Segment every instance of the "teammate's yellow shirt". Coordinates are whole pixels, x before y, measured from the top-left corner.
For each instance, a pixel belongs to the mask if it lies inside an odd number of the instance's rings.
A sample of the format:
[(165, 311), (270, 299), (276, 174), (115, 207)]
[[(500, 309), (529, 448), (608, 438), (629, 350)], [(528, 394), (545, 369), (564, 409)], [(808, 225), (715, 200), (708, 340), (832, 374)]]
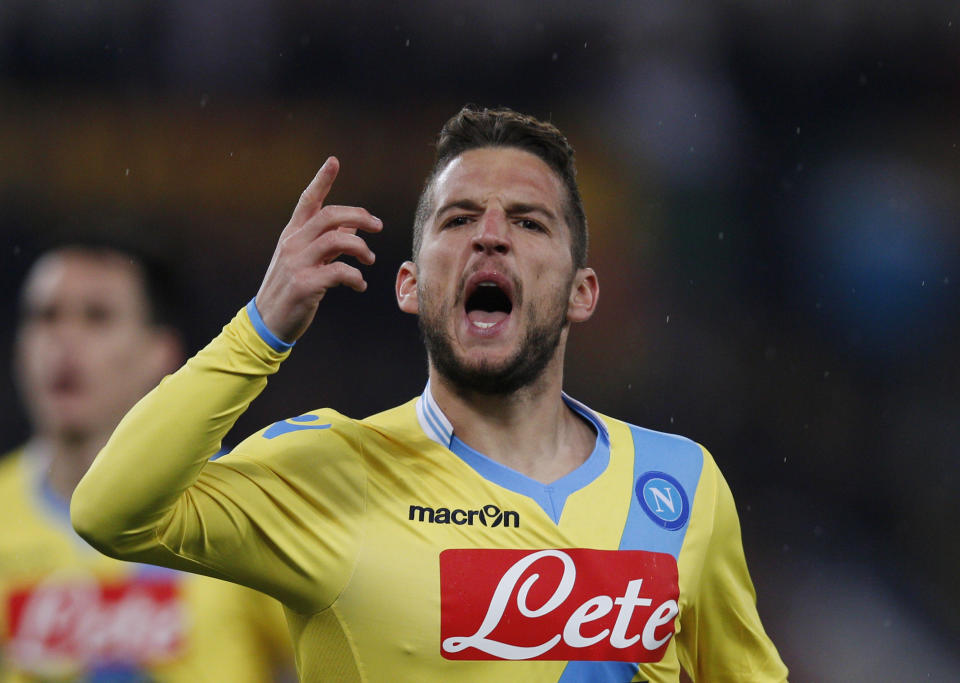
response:
[(261, 590), (284, 602), (303, 681), (677, 681), (681, 664), (698, 681), (782, 681), (787, 672), (759, 621), (731, 494), (708, 452), (686, 439), (640, 429), (597, 414), (566, 396), (565, 400), (597, 433), (595, 450), (580, 468), (550, 485), (542, 485), (479, 454), (458, 439), (427, 388), (420, 398), (364, 420), (350, 419), (327, 409), (278, 422), (245, 440), (230, 455), (208, 463), (224, 435), (286, 356), (260, 338), (247, 312), (243, 310), (212, 343), (143, 400), (127, 415), (74, 494), (72, 516), (79, 533), (108, 554), (214, 575)]
[(246, 588), (169, 569), (121, 562), (96, 552), (75, 534), (69, 522), (68, 504), (45, 485), (46, 458), (31, 444), (4, 457), (0, 462), (0, 593), (0, 683), (70, 681), (124, 683), (167, 682), (171, 683), (228, 682), (267, 683), (290, 652), (281, 608), (272, 600)]

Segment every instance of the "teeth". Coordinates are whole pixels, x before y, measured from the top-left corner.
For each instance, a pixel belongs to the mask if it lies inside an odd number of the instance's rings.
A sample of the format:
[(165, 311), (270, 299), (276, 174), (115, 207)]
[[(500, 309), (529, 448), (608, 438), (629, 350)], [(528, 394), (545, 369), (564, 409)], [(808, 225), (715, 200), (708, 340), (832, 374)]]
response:
[(490, 282), (482, 282), (477, 285), (480, 287), (497, 287), (496, 283)]
[(490, 322), (474, 322), (473, 325), (482, 329), (486, 329), (491, 327), (496, 323)]

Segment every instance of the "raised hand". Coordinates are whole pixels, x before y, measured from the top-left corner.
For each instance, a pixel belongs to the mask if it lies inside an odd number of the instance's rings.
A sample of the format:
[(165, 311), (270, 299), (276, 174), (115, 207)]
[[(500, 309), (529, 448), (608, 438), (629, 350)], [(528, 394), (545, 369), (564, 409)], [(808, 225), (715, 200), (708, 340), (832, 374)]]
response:
[(359, 269), (337, 258), (347, 254), (366, 266), (372, 264), (376, 256), (357, 232), (380, 232), (383, 222), (363, 208), (323, 204), (339, 171), (339, 161), (334, 157), (329, 157), (302, 194), (290, 220), (282, 232), (266, 274), (256, 297), (256, 306), (269, 330), (285, 342), (293, 342), (303, 334), (312, 322), (319, 303), (329, 288), (344, 285), (358, 291), (364, 291), (367, 285)]

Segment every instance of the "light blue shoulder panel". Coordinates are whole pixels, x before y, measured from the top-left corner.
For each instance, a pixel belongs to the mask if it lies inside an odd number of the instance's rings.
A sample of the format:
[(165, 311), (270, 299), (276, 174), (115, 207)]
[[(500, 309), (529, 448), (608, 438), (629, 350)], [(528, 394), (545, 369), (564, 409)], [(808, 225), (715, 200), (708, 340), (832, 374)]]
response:
[(631, 502), (619, 548), (623, 550), (643, 550), (666, 553), (678, 558), (689, 522), (691, 509), (703, 466), (703, 450), (697, 443), (683, 437), (631, 426), (630, 430), (633, 440), (635, 458)]

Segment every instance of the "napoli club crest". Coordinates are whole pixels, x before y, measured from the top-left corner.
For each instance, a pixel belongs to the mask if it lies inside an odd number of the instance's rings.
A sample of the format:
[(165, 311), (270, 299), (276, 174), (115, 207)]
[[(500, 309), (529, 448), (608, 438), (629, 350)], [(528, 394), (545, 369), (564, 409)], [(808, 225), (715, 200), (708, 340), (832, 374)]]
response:
[(660, 527), (667, 530), (677, 530), (684, 526), (689, 517), (689, 498), (677, 479), (668, 474), (662, 472), (650, 471), (641, 476), (636, 482), (636, 495), (639, 503), (651, 520)]

